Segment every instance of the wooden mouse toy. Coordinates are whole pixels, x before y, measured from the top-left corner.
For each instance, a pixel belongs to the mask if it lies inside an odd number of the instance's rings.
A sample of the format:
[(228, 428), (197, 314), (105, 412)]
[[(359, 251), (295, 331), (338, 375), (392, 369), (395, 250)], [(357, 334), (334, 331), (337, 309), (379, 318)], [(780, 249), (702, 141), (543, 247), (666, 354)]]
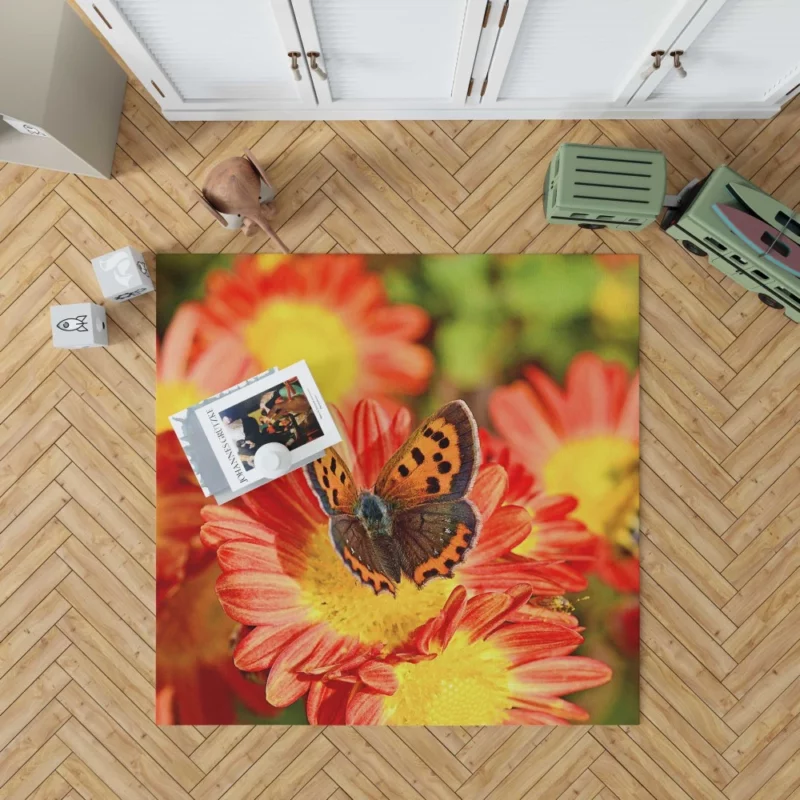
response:
[(259, 227), (276, 242), (282, 253), (289, 253), (288, 248), (276, 234), (269, 221), (275, 215), (275, 205), (270, 201), (275, 195), (265, 173), (249, 150), (245, 150), (244, 156), (228, 158), (216, 165), (207, 176), (200, 198), (211, 213), (226, 228), (242, 227), (246, 235), (252, 236)]

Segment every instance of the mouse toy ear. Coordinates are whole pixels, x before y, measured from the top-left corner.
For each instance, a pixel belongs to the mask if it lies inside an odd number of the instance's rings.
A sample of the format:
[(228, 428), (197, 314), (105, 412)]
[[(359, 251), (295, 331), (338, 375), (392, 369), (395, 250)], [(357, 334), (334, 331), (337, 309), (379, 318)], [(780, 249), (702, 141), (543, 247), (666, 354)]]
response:
[(215, 207), (208, 200), (203, 193), (197, 193), (199, 199), (216, 220), (226, 228), (229, 224)]
[(253, 154), (249, 149), (245, 149), (244, 157), (247, 159), (256, 171), (262, 181), (272, 190), (274, 195), (274, 190), (265, 172)]

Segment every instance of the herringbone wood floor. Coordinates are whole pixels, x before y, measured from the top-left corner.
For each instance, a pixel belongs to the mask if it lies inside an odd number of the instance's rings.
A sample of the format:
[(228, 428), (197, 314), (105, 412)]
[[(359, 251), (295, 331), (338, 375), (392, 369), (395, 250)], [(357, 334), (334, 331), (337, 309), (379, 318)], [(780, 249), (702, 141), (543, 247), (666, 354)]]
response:
[[(800, 100), (772, 121), (235, 123), (166, 123), (142, 88), (132, 84), (127, 91), (112, 181), (104, 182), (11, 165), (0, 167), (0, 727), (0, 795), (11, 798), (237, 798), (502, 800), (675, 798), (782, 800), (800, 795), (800, 330), (652, 227), (637, 235), (546, 226), (540, 196), (545, 167), (559, 141), (578, 141), (661, 148), (670, 159), (672, 191), (724, 161), (795, 208), (800, 201)], [(234, 252), (267, 246), (265, 239), (229, 235), (197, 204), (194, 192), (212, 163), (252, 147), (278, 187), (279, 233), (296, 251), (635, 252), (642, 256), (642, 725), (628, 728), (463, 729), (157, 728), (154, 724), (153, 398), (155, 379), (154, 296), (109, 308), (110, 348), (70, 352), (51, 348), (48, 305), (98, 297), (88, 258), (129, 243), (151, 252)]]

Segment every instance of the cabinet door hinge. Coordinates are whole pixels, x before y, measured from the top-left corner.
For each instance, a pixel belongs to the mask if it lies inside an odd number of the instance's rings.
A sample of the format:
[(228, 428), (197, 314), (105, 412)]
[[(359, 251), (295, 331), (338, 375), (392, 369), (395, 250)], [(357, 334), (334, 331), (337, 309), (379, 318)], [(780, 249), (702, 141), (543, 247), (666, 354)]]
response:
[(472, 76), (469, 81), (468, 88), (466, 95), (467, 97), (471, 96), (472, 91), (474, 83), (474, 79)]
[(509, 7), (509, 0), (506, 0), (502, 10), (501, 15), (498, 26), (500, 29), (504, 26)]
[(482, 23), (482, 28), (486, 28), (491, 10), (492, 5), (491, 0), (487, 0), (485, 11)]

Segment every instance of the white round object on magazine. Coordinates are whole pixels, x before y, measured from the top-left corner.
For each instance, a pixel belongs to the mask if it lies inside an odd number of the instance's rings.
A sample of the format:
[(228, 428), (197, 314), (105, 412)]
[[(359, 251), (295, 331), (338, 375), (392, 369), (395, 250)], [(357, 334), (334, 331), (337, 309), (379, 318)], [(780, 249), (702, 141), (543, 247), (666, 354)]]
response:
[(257, 470), (266, 478), (277, 478), (289, 471), (292, 465), (292, 458), (290, 450), (284, 445), (277, 442), (270, 442), (259, 447), (254, 454), (254, 463)]

